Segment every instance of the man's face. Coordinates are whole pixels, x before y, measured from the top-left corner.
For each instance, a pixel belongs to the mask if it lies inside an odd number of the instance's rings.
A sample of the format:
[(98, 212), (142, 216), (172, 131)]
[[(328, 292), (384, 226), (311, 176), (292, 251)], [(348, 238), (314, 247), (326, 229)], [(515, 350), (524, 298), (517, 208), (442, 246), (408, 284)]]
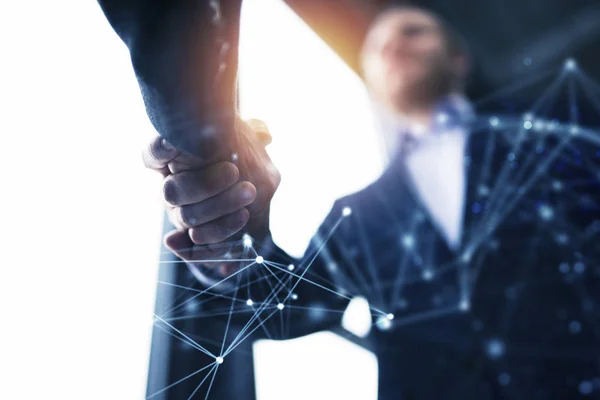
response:
[(450, 55), (444, 34), (437, 20), (426, 12), (414, 9), (404, 9), (389, 12), (380, 17), (368, 34), (363, 48), (363, 65), (366, 82), (378, 100), (392, 106), (399, 98), (403, 100), (421, 99), (425, 96), (435, 96), (447, 89), (456, 71), (456, 60)]

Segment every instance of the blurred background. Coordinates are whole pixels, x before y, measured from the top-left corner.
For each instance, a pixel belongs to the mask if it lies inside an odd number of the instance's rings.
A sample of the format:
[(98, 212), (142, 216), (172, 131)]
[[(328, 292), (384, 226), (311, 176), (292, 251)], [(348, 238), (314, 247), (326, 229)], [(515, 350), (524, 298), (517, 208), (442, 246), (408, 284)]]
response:
[[(4, 143), (0, 161), (4, 175), (0, 198), (0, 327), (0, 399), (60, 398), (65, 399), (142, 399), (145, 393), (163, 218), (160, 178), (145, 170), (140, 157), (144, 145), (156, 134), (146, 115), (127, 51), (94, 1), (69, 0), (1, 3), (0, 8), (0, 124)], [(298, 256), (335, 198), (361, 188), (379, 174), (381, 165), (369, 100), (356, 71), (358, 46), (374, 13), (394, 1), (246, 0), (243, 13), (240, 55), (240, 91), (243, 116), (264, 119), (275, 138), (269, 150), (284, 179), (274, 201), (272, 227), (278, 244)], [(600, 78), (600, 4), (593, 0), (492, 0), (435, 0), (415, 2), (441, 13), (468, 38), (476, 68), (467, 92), (476, 99), (520, 79), (559, 67), (566, 57), (573, 57), (597, 82)], [(332, 350), (332, 361), (351, 370), (372, 366), (369, 356), (323, 339), (318, 342)], [(259, 399), (268, 399), (274, 389), (260, 376), (271, 376), (269, 357), (275, 351), (266, 347), (256, 362)], [(527, 103), (540, 94), (535, 90), (521, 91), (517, 102)], [(374, 396), (376, 375), (362, 387)], [(304, 368), (301, 351), (291, 350), (300, 369)]]

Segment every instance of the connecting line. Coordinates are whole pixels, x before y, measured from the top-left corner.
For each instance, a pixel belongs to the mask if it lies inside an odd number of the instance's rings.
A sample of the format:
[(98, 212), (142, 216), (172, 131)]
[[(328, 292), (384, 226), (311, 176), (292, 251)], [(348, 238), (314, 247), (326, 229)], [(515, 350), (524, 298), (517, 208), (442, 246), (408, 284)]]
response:
[[(582, 88), (586, 94), (588, 99), (600, 110), (600, 98), (592, 90), (589, 86), (592, 85), (596, 85), (596, 83), (584, 74), (577, 74), (576, 77), (579, 78), (579, 82)], [(596, 89), (600, 92), (600, 86)]]
[[(159, 325), (155, 325), (155, 328), (159, 329), (166, 334), (192, 347), (193, 347), (193, 344), (186, 341), (180, 337), (167, 330), (167, 329)], [(216, 346), (220, 345), (221, 341), (211, 340), (207, 338), (201, 338), (202, 341), (212, 344)], [(250, 355), (250, 353), (246, 352), (245, 353), (245, 354)]]
[[(212, 368), (207, 374), (205, 378), (203, 378), (203, 379), (192, 393), (188, 398), (187, 400), (191, 400), (196, 393), (199, 389), (204, 383), (210, 375), (218, 369), (218, 364), (216, 363), (215, 362)], [(213, 378), (214, 380), (214, 376), (213, 374)]]
[[(242, 337), (252, 324), (258, 319), (260, 320), (260, 315), (267, 307), (269, 303), (282, 288), (281, 286), (277, 292), (273, 292), (267, 297), (263, 303), (255, 313), (253, 317), (248, 321), (244, 327), (238, 334), (234, 340), (233, 340), (228, 349), (223, 356), (224, 357), (232, 351), (237, 346), (236, 342)], [(265, 319), (254, 329), (251, 331), (253, 332), (265, 323), (274, 313), (272, 313)], [(276, 308), (275, 313), (280, 310)]]
[(198, 314), (185, 316), (175, 317), (164, 319), (167, 321), (171, 322), (185, 320), (189, 320), (206, 318), (222, 316), (232, 314), (239, 314), (250, 313), (251, 310), (247, 308), (242, 309), (238, 309), (233, 311), (228, 310), (220, 310), (217, 312), (213, 312), (202, 314)]
[[(260, 321), (260, 314), (269, 306), (271, 301), (275, 298), (278, 292), (282, 290), (282, 286), (279, 289), (270, 293), (265, 300), (259, 307), (256, 311), (252, 318), (248, 321), (244, 327), (238, 334), (230, 346), (231, 347), (249, 328), (258, 318)], [(267, 319), (263, 320), (259, 326), (265, 323)]]
[(155, 319), (156, 318), (184, 337), (186, 339), (195, 345), (194, 348), (196, 348), (207, 355), (213, 358), (217, 357), (214, 355), (199, 344), (197, 343), (182, 332), (170, 324), (159, 316), (155, 314), (154, 315)]
[(200, 289), (197, 289), (181, 285), (174, 284), (169, 282), (162, 281), (158, 281), (157, 283), (186, 290), (198, 293), (204, 294), (208, 294), (216, 297), (220, 297), (225, 299), (232, 300), (240, 302), (243, 302), (243, 300), (240, 300), (233, 297), (224, 295), (220, 293), (208, 292), (205, 291)]
[(536, 73), (533, 77), (526, 80), (520, 81), (513, 84), (505, 88), (490, 94), (482, 99), (475, 101), (474, 106), (479, 107), (489, 101), (497, 98), (504, 94), (511, 94), (522, 89), (530, 86), (551, 76), (555, 74), (555, 68), (551, 68), (544, 72)]
[(344, 313), (345, 311), (346, 310), (341, 310), (327, 309), (319, 307), (298, 306), (290, 305), (286, 305), (286, 308), (304, 310), (317, 310), (325, 312), (340, 313)]
[(569, 103), (569, 107), (570, 123), (578, 123), (579, 118), (578, 115), (578, 110), (575, 89), (575, 79), (573, 75), (569, 75), (568, 87)]
[(489, 231), (493, 231), (506, 216), (529, 190), (537, 180), (538, 178), (549, 166), (558, 156), (562, 150), (565, 145), (570, 141), (570, 136), (567, 136), (554, 150), (543, 163), (539, 166), (526, 183), (522, 186), (523, 190), (519, 192), (505, 208), (504, 210), (499, 211), (499, 216), (495, 226)]
[(155, 325), (156, 328), (161, 330), (161, 331), (178, 340), (186, 344), (199, 350), (201, 350), (199, 348), (195, 347), (195, 344), (188, 341), (176, 335), (165, 328), (158, 325)]
[[(195, 245), (191, 247), (183, 248), (178, 251), (182, 252), (187, 252), (196, 250), (200, 247), (200, 248), (204, 247), (209, 250), (230, 249), (235, 246), (239, 245), (239, 241), (226, 241), (228, 242), (223, 242), (216, 244), (205, 246), (198, 246)], [(174, 253), (170, 250), (160, 251), (160, 255), (170, 255)]]
[[(213, 369), (216, 364), (216, 362), (212, 362), (212, 363), (198, 370), (175, 382), (156, 392), (151, 395), (146, 397), (146, 400), (150, 399), (166, 391), (180, 383), (196, 375), (212, 366), (213, 367)], [(209, 376), (210, 373), (206, 375)]]
[(281, 285), (285, 284), (279, 279), (279, 277), (275, 274), (274, 274), (270, 268), (269, 269), (267, 264), (271, 264), (270, 262), (266, 261), (265, 261), (263, 265), (279, 283)]
[[(394, 284), (391, 297), (391, 302), (389, 308), (392, 309), (394, 308), (398, 300), (398, 296), (400, 295), (400, 291), (405, 275), (408, 265), (408, 257), (409, 253), (412, 253), (412, 249), (407, 249), (405, 246), (402, 256), (401, 262), (396, 275), (396, 279), (394, 280)], [(411, 221), (410, 232), (413, 233), (417, 225), (416, 217)]]
[[(304, 281), (308, 283), (313, 285), (338, 296), (351, 301), (352, 298), (317, 283), (302, 276), (296, 274), (286, 269), (282, 268), (272, 265), (272, 267), (280, 270), (292, 276), (299, 278), (298, 281)], [(370, 309), (382, 315), (386, 315), (388, 314), (374, 307), (370, 306)], [(293, 294), (293, 290), (289, 292)]]
[[(328, 235), (319, 248), (309, 263), (304, 269), (302, 274), (291, 289), (288, 294), (284, 300), (285, 303), (294, 291), (299, 283), (304, 277), (304, 276), (322, 251), (327, 243), (339, 226), (344, 218), (342, 215), (335, 224), (331, 230)], [(287, 270), (286, 270), (286, 272), (292, 272)]]
[[(231, 317), (233, 313), (234, 306), (238, 291), (239, 291), (237, 288), (234, 293), (234, 298), (232, 302), (231, 303), (230, 311), (228, 317), (225, 331), (222, 343), (220, 353), (218, 354), (222, 355), (226, 340), (231, 321)], [(236, 288), (239, 286), (241, 275), (238, 275), (237, 283), (236, 284)]]
[[(210, 302), (216, 300), (216, 298), (221, 297), (227, 299), (234, 299), (229, 296), (225, 296), (219, 293), (208, 292), (209, 295), (215, 296), (198, 302), (197, 305), (202, 305)], [(252, 285), (262, 280), (266, 279), (266, 277), (262, 277), (255, 280), (250, 281), (246, 284), (240, 286), (239, 289)], [(169, 321), (177, 320), (177, 317), (170, 318), (165, 319)], [(198, 292), (204, 292), (198, 289), (188, 288), (189, 289)], [(239, 299), (235, 301), (247, 304), (242, 300)], [(161, 282), (168, 285), (173, 285), (167, 282)], [(235, 287), (230, 290), (233, 291), (239, 288)], [(228, 293), (230, 291), (224, 291), (224, 293)], [(185, 319), (184, 317), (179, 319)]]
[[(212, 378), (207, 391), (206, 395), (205, 400), (208, 400), (208, 398), (214, 382), (214, 380), (218, 371), (219, 364), (217, 364), (215, 369), (214, 370)], [(187, 400), (191, 400), (191, 398)]]
[(404, 326), (415, 323), (453, 313), (454, 312), (458, 312), (459, 310), (457, 306), (445, 307), (447, 308), (436, 309), (418, 314), (414, 315), (404, 318), (400, 317), (396, 317), (394, 321), (394, 326)]
[(255, 261), (250, 264), (244, 267), (232, 274), (220, 281), (212, 285), (208, 288), (203, 290), (180, 304), (169, 309), (162, 314), (165, 315), (179, 308), (203, 294), (208, 292), (215, 287), (241, 273), (247, 269), (253, 266), (256, 262)]
[[(525, 161), (521, 165), (518, 172), (513, 180), (512, 187), (517, 187), (518, 183), (534, 161), (536, 157), (536, 152), (530, 152)], [(501, 207), (501, 205), (511, 194), (511, 190), (506, 190), (502, 193), (500, 193), (495, 197), (491, 197), (492, 200), (488, 206), (487, 215), (493, 214), (491, 210), (497, 211), (497, 209)], [(573, 87), (573, 80), (572, 76), (569, 76), (569, 87), (572, 91)], [(547, 95), (548, 94), (554, 91), (559, 89), (555, 87), (555, 89), (548, 91)], [(563, 79), (559, 80), (558, 83), (562, 83)], [(569, 106), (573, 109), (573, 103)], [(505, 164), (506, 167), (509, 164)], [(570, 122), (574, 122), (573, 120)], [(520, 152), (520, 145), (519, 150)]]
[(385, 304), (381, 284), (377, 270), (374, 265), (374, 263), (371, 249), (367, 240), (365, 234), (364, 228), (361, 222), (357, 221), (358, 229), (357, 229), (359, 238), (363, 249), (365, 254), (367, 269), (373, 281), (374, 287), (374, 292), (379, 298), (380, 304)]
[(588, 76), (584, 71), (580, 70), (577, 71), (579, 72), (575, 75), (579, 78), (583, 78), (581, 79), (585, 80), (585, 85), (582, 86), (586, 87), (591, 86), (593, 89), (600, 93), (600, 84), (599, 84)]
[(473, 273), (472, 273), (470, 289), (471, 293), (474, 291), (476, 282), (478, 279), (483, 263), (483, 261), (489, 250), (487, 248), (483, 248), (478, 254), (477, 259), (474, 264), (473, 269)]
[[(506, 184), (507, 179), (510, 169), (510, 164), (505, 162), (490, 196), (490, 203), (486, 209), (484, 217), (489, 215), (493, 207), (498, 203), (498, 199), (503, 199), (507, 196), (501, 197), (499, 193)], [(565, 75), (561, 74), (555, 81), (534, 104), (532, 108), (532, 112), (536, 112), (541, 105), (551, 93), (553, 93), (558, 89), (565, 79)], [(516, 158), (519, 156), (525, 134), (527, 130), (521, 125), (518, 133), (517, 140), (511, 151)], [(493, 202), (495, 198), (497, 201)]]
[(159, 261), (159, 264), (177, 264), (198, 263), (221, 263), (244, 262), (251, 262), (256, 260), (254, 259), (229, 259), (209, 260), (200, 259), (196, 260), (181, 260), (163, 261)]
[[(260, 324), (254, 328), (234, 345), (229, 348), (226, 352), (223, 357), (225, 357), (233, 351), (242, 343), (256, 331), (263, 324)], [(279, 312), (279, 309), (275, 308), (275, 310), (265, 318), (265, 322), (271, 318), (275, 313)]]
[[(261, 269), (259, 269), (261, 274), (262, 274), (271, 290), (272, 293), (273, 291), (274, 293), (275, 289), (271, 283), (268, 274), (267, 274), (263, 272), (261, 267)], [(279, 302), (279, 298), (276, 296), (275, 295), (275, 299)], [(265, 265), (263, 261), (263, 266)]]

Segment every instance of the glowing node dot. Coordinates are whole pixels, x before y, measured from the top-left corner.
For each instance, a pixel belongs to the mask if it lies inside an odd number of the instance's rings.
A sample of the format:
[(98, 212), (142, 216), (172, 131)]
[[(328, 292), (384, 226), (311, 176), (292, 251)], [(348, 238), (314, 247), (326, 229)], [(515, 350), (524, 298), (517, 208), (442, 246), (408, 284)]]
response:
[(571, 71), (576, 69), (577, 67), (577, 63), (574, 59), (570, 58), (566, 60), (564, 66), (566, 70)]
[(414, 245), (415, 239), (414, 241), (414, 236), (411, 234), (404, 234), (402, 238), (402, 243), (405, 248), (412, 248)]
[(525, 121), (523, 125), (523, 127), (527, 130), (531, 129), (533, 126), (532, 122), (530, 121)]
[(585, 264), (581, 262), (576, 262), (573, 266), (573, 268), (574, 272), (580, 274), (584, 272), (585, 270)]
[(381, 330), (386, 331), (384, 330), (388, 330), (392, 327), (392, 323), (390, 319), (385, 316), (381, 316), (377, 319), (376, 323), (377, 327)]
[(234, 162), (238, 161), (239, 157), (237, 153), (233, 153), (231, 158), (233, 162)]
[(284, 309), (284, 305), (283, 303), (279, 303), (277, 306), (277, 307), (279, 310), (283, 310)]
[(554, 215), (554, 211), (553, 210), (550, 206), (546, 205), (543, 205), (539, 207), (538, 211), (539, 215), (544, 221), (548, 221), (552, 219)]
[(433, 277), (433, 271), (430, 269), (425, 269), (422, 273), (422, 275), (423, 279), (428, 281), (432, 279)]
[(570, 134), (573, 135), (577, 135), (581, 132), (580, 131), (578, 126), (572, 126), (569, 131)]
[(488, 196), (490, 192), (489, 188), (488, 187), (484, 185), (480, 185), (478, 189), (479, 195), (482, 196)]
[(582, 327), (580, 322), (578, 321), (571, 321), (569, 324), (569, 332), (574, 335), (578, 334), (582, 331)]
[(472, 257), (472, 253), (470, 251), (466, 251), (462, 254), (461, 259), (461, 261), (466, 263), (470, 261)]
[(253, 243), (253, 241), (251, 237), (247, 234), (248, 233), (244, 234), (242, 238), (243, 240), (243, 245), (247, 248), (252, 247)]
[(486, 345), (486, 352), (488, 356), (492, 359), (498, 359), (500, 358), (504, 355), (505, 351), (505, 345), (503, 341), (499, 339), (495, 338), (490, 340), (489, 340)]
[(216, 356), (216, 360), (217, 364), (222, 364), (224, 361), (223, 357), (219, 357), (221, 356), (217, 357)]
[(470, 303), (468, 300), (464, 299), (460, 301), (459, 305), (459, 309), (462, 311), (468, 311), (470, 308)]
[(293, 264), (290, 264), (287, 269), (290, 271), (294, 271), (295, 267)]
[(515, 154), (511, 152), (509, 153), (508, 153), (507, 157), (508, 161), (514, 161), (515, 159)]
[(498, 126), (500, 122), (499, 118), (494, 116), (489, 119), (489, 122), (492, 127), (496, 127)]
[(568, 243), (569, 241), (569, 236), (563, 233), (560, 233), (556, 235), (555, 240), (560, 244), (564, 245)]
[(294, 293), (294, 294), (291, 295), (292, 300), (296, 300), (298, 299), (298, 295)]
[(553, 180), (552, 186), (555, 191), (559, 191), (562, 190), (563, 186), (563, 183), (561, 181), (557, 180), (555, 180), (554, 182)]
[(257, 256), (255, 260), (257, 262), (255, 263), (262, 264), (264, 262), (264, 258), (261, 256)]
[(352, 213), (352, 209), (349, 207), (344, 207), (342, 211), (342, 216), (346, 217), (351, 215)]
[(532, 59), (529, 57), (525, 57), (523, 61), (524, 65), (529, 66), (532, 64)]
[(249, 306), (253, 306), (254, 302), (253, 304), (253, 300), (249, 299), (246, 301), (246, 304)]
[(564, 274), (568, 273), (570, 270), (570, 265), (568, 263), (564, 262), (559, 265), (559, 271)]
[(589, 381), (582, 381), (579, 385), (579, 392), (583, 395), (588, 395), (592, 393), (594, 389), (594, 385)]
[(394, 319), (394, 314), (390, 313), (388, 314), (386, 315), (388, 316), (386, 316), (389, 321), (390, 319), (390, 321)]

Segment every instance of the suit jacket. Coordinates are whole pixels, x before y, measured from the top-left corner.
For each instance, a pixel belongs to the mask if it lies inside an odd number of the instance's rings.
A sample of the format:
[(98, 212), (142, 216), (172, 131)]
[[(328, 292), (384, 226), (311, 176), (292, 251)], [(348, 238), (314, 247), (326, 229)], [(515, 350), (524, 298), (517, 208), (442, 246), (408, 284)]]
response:
[[(236, 358), (217, 378), (217, 391), (232, 391), (217, 398), (252, 398), (250, 341), (257, 338), (285, 339), (339, 326), (342, 312), (318, 312), (322, 310), (344, 311), (350, 297), (361, 295), (370, 300), (375, 328), (363, 344), (375, 352), (379, 361), (379, 399), (571, 399), (588, 390), (600, 373), (600, 249), (600, 187), (597, 173), (600, 157), (584, 137), (523, 131), (472, 128), (464, 161), (468, 172), (463, 241), (459, 250), (450, 249), (415, 193), (401, 157), (397, 156), (381, 177), (362, 191), (338, 200), (315, 236), (302, 260), (293, 260), (277, 248), (259, 250), (279, 277), (268, 282), (266, 266), (254, 265), (238, 276), (236, 296), (270, 304), (251, 325), (247, 324), (256, 309), (214, 297), (204, 304), (204, 317), (180, 328), (196, 335), (197, 340), (206, 340), (214, 333), (213, 342), (221, 344), (226, 324), (235, 332), (225, 342), (230, 345), (239, 331), (247, 327), (243, 352), (232, 351)], [(295, 271), (286, 273), (283, 267), (294, 261)], [(275, 309), (280, 300), (285, 303), (285, 310)], [(351, 215), (343, 217), (345, 207), (352, 209)], [(394, 313), (393, 321), (386, 320), (387, 313)], [(278, 292), (278, 299), (268, 296)]]

